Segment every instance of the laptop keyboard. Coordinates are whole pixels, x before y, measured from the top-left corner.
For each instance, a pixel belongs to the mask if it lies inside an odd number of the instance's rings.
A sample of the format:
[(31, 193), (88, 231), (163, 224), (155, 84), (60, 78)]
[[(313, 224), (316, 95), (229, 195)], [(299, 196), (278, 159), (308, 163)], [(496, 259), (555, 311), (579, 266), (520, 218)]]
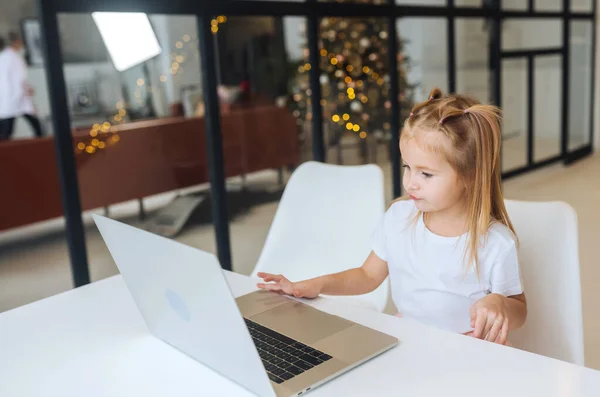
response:
[(324, 353), (258, 324), (248, 319), (244, 319), (270, 379), (275, 383), (280, 384), (297, 376), (331, 359), (332, 357)]

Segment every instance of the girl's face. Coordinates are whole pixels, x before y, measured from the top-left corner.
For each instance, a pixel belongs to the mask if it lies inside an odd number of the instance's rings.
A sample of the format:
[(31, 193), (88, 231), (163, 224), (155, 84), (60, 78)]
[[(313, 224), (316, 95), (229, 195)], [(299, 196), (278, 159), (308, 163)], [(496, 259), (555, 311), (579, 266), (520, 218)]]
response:
[(453, 211), (461, 208), (465, 199), (465, 188), (454, 168), (450, 165), (443, 155), (427, 149), (426, 141), (437, 138), (438, 144), (450, 145), (450, 141), (439, 133), (434, 131), (422, 133), (415, 137), (401, 138), (400, 145), (404, 169), (403, 184), (405, 189), (415, 203), (417, 209), (423, 212)]

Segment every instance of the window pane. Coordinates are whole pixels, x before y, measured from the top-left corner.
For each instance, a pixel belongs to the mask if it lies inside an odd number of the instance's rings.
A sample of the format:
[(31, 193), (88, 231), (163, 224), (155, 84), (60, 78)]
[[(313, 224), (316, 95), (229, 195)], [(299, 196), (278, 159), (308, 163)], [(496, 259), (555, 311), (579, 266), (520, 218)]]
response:
[(457, 83), (456, 87), (458, 93), (472, 95), (484, 103), (491, 102), (489, 62), (489, 47), (488, 22), (482, 19), (456, 19), (456, 51), (457, 73)]
[(534, 58), (534, 161), (537, 162), (560, 154), (561, 150), (561, 139), (560, 135), (561, 129), (561, 56), (544, 56)]
[(388, 66), (388, 49), (387, 24), (385, 18), (324, 18), (321, 23), (321, 35), (320, 48), (323, 115), (325, 122), (327, 153), (327, 162), (339, 164), (359, 164), (379, 161), (379, 144), (384, 144), (389, 133), (390, 124), (389, 81), (391, 72)]
[(448, 92), (448, 85), (447, 66), (448, 62), (447, 51), (447, 19), (423, 18), (402, 18), (397, 23), (397, 28), (401, 39), (405, 41), (404, 53), (409, 66), (408, 73), (408, 82), (415, 86), (415, 102), (426, 100), (432, 88), (439, 87), (444, 93)]
[(459, 7), (482, 7), (483, 5), (483, 0), (455, 0), (455, 5)]
[[(227, 195), (232, 259), (234, 271), (247, 275), (252, 272), (260, 254), (290, 171), (301, 164), (305, 159), (312, 159), (311, 128), (311, 117), (308, 111), (308, 78), (306, 40), (306, 19), (301, 17), (282, 18), (265, 16), (232, 16), (217, 25), (215, 39), (217, 43), (219, 79), (218, 91), (221, 102), (221, 122), (227, 190)], [(190, 233), (190, 244), (199, 244), (200, 230), (211, 224), (210, 212), (205, 212), (199, 225), (195, 243)]]
[(593, 0), (571, 0), (571, 11), (578, 12), (592, 12), (593, 10)]
[(535, 11), (562, 11), (562, 6), (563, 0), (535, 0), (534, 7), (535, 7)]
[(573, 150), (590, 143), (590, 119), (592, 115), (591, 111), (592, 83), (592, 23), (585, 21), (572, 21), (571, 26), (570, 51), (570, 72), (569, 77), (570, 81), (569, 106), (569, 150)]
[(502, 61), (502, 104), (504, 125), (503, 126), (502, 167), (503, 172), (509, 171), (527, 165), (527, 64), (525, 60), (519, 59), (515, 60), (511, 59)]
[(504, 0), (501, 2), (503, 10), (528, 10), (528, 2), (524, 0)]
[(512, 50), (533, 49), (555, 47), (560, 47), (562, 44), (562, 23), (558, 20), (516, 19), (509, 19), (504, 22), (502, 30), (502, 45), (504, 50)]

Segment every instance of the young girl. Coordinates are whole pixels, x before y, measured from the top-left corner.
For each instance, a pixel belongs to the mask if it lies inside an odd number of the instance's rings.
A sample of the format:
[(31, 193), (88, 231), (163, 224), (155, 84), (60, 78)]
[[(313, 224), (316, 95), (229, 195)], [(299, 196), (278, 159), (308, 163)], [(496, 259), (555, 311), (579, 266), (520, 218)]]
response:
[(460, 95), (444, 96), (435, 88), (426, 102), (416, 105), (405, 122), (400, 141), (404, 169), (403, 184), (408, 196), (394, 201), (372, 234), (372, 250), (362, 267), (298, 282), (291, 282), (281, 275), (258, 273), (264, 281), (258, 287), (299, 297), (313, 298), (322, 293), (332, 295), (358, 295), (373, 291), (390, 275), (392, 297), (402, 316), (427, 324), (504, 345), (509, 331), (523, 326), (527, 313), (526, 302), (520, 277), (515, 233), (505, 207), (501, 190), (500, 150), (501, 146), (501, 114), (498, 108), (482, 104), (471, 98)]

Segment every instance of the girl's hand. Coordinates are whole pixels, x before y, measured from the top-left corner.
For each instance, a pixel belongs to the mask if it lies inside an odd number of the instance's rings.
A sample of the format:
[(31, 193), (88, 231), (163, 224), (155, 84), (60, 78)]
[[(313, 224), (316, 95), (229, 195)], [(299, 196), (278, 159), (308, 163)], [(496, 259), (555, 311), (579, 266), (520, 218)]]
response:
[(322, 288), (315, 279), (292, 283), (288, 279), (281, 275), (275, 275), (267, 273), (259, 272), (258, 277), (262, 278), (265, 283), (258, 283), (256, 287), (263, 289), (277, 292), (293, 296), (297, 298), (307, 298), (311, 299), (317, 297), (320, 293)]
[(474, 303), (470, 310), (471, 326), (474, 330), (469, 335), (480, 339), (504, 345), (507, 339), (509, 329), (508, 316), (509, 310), (507, 300), (504, 296), (497, 294), (490, 294)]

